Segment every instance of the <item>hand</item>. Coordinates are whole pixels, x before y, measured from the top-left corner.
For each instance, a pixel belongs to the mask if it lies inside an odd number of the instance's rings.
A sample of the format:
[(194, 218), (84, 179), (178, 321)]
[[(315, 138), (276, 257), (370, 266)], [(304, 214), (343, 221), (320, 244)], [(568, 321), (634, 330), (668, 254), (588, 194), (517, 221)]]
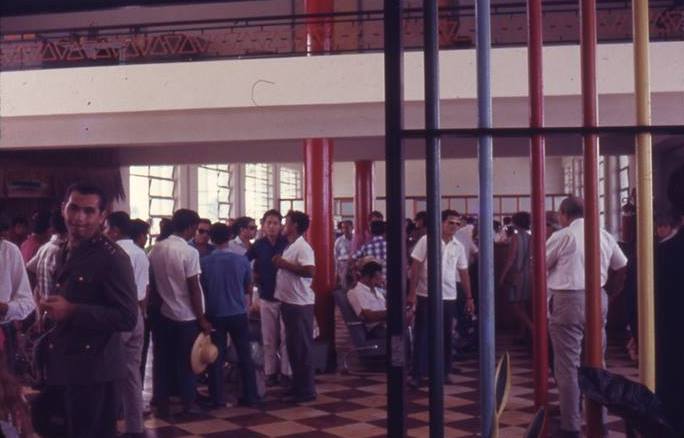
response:
[(286, 263), (288, 263), (279, 255), (277, 255), (272, 258), (272, 260), (273, 264), (278, 268), (282, 269), (283, 268), (284, 268)]
[(470, 315), (473, 315), (475, 312), (475, 306), (474, 301), (472, 297), (466, 299), (465, 306), (465, 312)]
[(208, 335), (213, 331), (213, 327), (211, 323), (205, 318), (207, 317), (201, 317), (198, 321), (200, 328), (200, 329), (204, 334)]
[(409, 308), (413, 309), (415, 307), (416, 301), (416, 297), (414, 296), (408, 295), (406, 301), (406, 307)]
[(48, 317), (55, 321), (60, 322), (65, 320), (71, 317), (75, 309), (75, 305), (70, 302), (60, 295), (51, 295), (41, 302), (39, 306), (42, 310), (46, 312)]

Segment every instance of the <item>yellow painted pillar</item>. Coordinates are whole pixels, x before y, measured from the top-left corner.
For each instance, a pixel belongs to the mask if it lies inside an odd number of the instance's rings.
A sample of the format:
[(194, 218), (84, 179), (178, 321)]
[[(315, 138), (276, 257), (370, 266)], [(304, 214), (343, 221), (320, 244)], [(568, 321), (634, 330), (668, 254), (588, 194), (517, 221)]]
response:
[[(655, 390), (655, 342), (654, 299), (654, 252), (652, 138), (650, 133), (636, 134), (637, 182), (637, 251), (638, 303), (639, 331), (638, 335), (639, 351), (639, 369), (641, 383), (653, 391)], [(644, 126), (651, 124), (651, 102), (649, 64), (649, 17), (648, 0), (633, 0), (635, 88), (636, 96), (637, 124)]]

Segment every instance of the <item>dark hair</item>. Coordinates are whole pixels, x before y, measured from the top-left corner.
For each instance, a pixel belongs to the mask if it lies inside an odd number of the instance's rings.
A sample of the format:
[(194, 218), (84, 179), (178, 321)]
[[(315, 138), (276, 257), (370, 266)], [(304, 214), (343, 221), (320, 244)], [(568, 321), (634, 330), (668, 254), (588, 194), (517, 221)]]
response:
[(173, 232), (179, 233), (183, 232), (189, 228), (198, 225), (200, 220), (199, 216), (197, 212), (189, 209), (180, 209), (175, 211), (173, 215), (171, 220)]
[(156, 239), (156, 243), (162, 241), (170, 236), (173, 232), (173, 228), (171, 219), (164, 217), (160, 219), (159, 226), (160, 232)]
[(669, 200), (672, 204), (678, 215), (684, 215), (684, 166), (679, 166), (670, 176), (668, 180), (667, 194)]
[(11, 227), (13, 227), (17, 225), (25, 225), (27, 228), (29, 224), (29, 223), (27, 219), (25, 217), (21, 216), (17, 216), (11, 219)]
[(382, 221), (374, 221), (370, 223), (370, 229), (371, 235), (375, 236), (379, 236), (385, 234), (386, 230), (386, 222)]
[(32, 232), (36, 234), (43, 234), (48, 231), (50, 227), (51, 215), (50, 211), (41, 210), (36, 212), (32, 216)]
[(65, 223), (64, 218), (60, 209), (56, 209), (51, 212), (50, 219), (50, 225), (53, 229), (55, 233), (60, 234), (66, 234), (67, 230)]
[(244, 228), (248, 228), (250, 223), (255, 221), (254, 220), (254, 219), (250, 217), (244, 216), (236, 219), (233, 224), (232, 234), (236, 236), (239, 235), (240, 231)]
[(427, 212), (425, 211), (420, 211), (416, 213), (414, 217), (414, 222), (418, 222), (419, 220), (423, 222), (424, 225), (427, 219)]
[(99, 197), (98, 207), (100, 211), (104, 211), (107, 207), (109, 203), (109, 199), (103, 190), (98, 186), (94, 184), (87, 182), (77, 182), (72, 184), (67, 188), (65, 193), (64, 202), (67, 202), (70, 196), (73, 192), (77, 192), (84, 195), (95, 195)]
[(127, 212), (122, 211), (118, 211), (112, 213), (107, 216), (106, 221), (110, 227), (118, 229), (122, 236), (130, 236), (130, 217)]
[(340, 223), (340, 225), (344, 225), (345, 224), (349, 225), (352, 229), (354, 228), (354, 224), (352, 220), (348, 220), (342, 220)]
[(460, 217), (460, 215), (457, 211), (450, 209), (446, 209), (441, 212), (441, 218), (442, 222), (446, 221), (450, 216)]
[(209, 231), (209, 235), (213, 243), (217, 245), (221, 245), (227, 243), (231, 238), (231, 232), (230, 228), (225, 224), (219, 222), (212, 225)]
[(137, 240), (141, 236), (149, 233), (150, 225), (145, 221), (141, 219), (135, 219), (130, 221), (129, 236), (132, 240)]
[(273, 216), (278, 218), (278, 221), (282, 221), (282, 215), (279, 211), (275, 209), (271, 209), (271, 210), (266, 211), (263, 215), (261, 220), (263, 224), (268, 217)]
[(505, 216), (504, 218), (503, 216), (503, 222), (504, 226), (511, 224), (512, 220), (513, 219), (509, 216)]
[(526, 212), (517, 212), (512, 217), (512, 223), (516, 226), (525, 230), (529, 230), (531, 225), (531, 218), (530, 213)]
[(493, 228), (496, 233), (500, 232), (502, 228), (502, 225), (500, 221), (496, 220), (494, 220), (493, 223)]
[(310, 219), (308, 215), (304, 212), (291, 210), (287, 213), (286, 218), (289, 218), (290, 220), (295, 226), (299, 235), (304, 234), (308, 230), (310, 223)]
[(380, 219), (380, 220), (384, 220), (384, 215), (380, 212), (376, 210), (373, 210), (370, 214), (369, 216), (369, 220), (374, 217)]
[(571, 196), (566, 198), (561, 202), (560, 206), (559, 211), (566, 216), (571, 219), (575, 219), (580, 218), (584, 216), (584, 203), (582, 199), (574, 196)]
[(379, 263), (372, 261), (366, 263), (360, 268), (360, 273), (362, 277), (370, 277), (374, 276), (377, 272), (382, 272), (382, 267)]
[(212, 225), (212, 221), (206, 218), (200, 218), (198, 224), (200, 223), (209, 224), (207, 225)]
[(656, 215), (655, 222), (656, 227), (667, 226), (671, 226), (669, 227), (675, 228), (679, 226), (681, 222), (681, 220), (679, 216), (675, 214), (664, 214), (660, 215)]

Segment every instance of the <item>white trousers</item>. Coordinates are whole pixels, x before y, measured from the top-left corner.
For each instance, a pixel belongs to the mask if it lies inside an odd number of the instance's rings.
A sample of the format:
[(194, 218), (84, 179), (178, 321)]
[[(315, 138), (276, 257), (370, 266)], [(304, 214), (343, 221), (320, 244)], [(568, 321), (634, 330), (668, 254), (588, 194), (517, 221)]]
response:
[(275, 374), (279, 372), (284, 375), (288, 376), (292, 375), (285, 339), (285, 328), (282, 320), (281, 311), (281, 303), (261, 299), (259, 302), (260, 309), (261, 327), (264, 355), (264, 371), (267, 376)]

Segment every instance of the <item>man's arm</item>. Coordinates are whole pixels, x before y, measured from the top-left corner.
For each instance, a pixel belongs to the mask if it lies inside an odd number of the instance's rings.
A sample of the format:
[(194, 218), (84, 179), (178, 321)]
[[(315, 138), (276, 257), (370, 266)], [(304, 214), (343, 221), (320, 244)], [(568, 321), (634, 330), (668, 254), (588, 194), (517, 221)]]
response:
[(608, 278), (605, 287), (605, 289), (611, 300), (614, 300), (620, 295), (624, 288), (627, 272), (627, 266), (616, 270), (609, 269), (608, 274)]
[(19, 320), (25, 319), (35, 308), (35, 303), (21, 255), (17, 250), (13, 260), (5, 261), (12, 264), (11, 275), (12, 275), (11, 282), (12, 289), (10, 299), (8, 303), (0, 303), (0, 315), (4, 321)]
[(203, 305), (202, 289), (200, 283), (200, 276), (198, 274), (191, 277), (186, 280), (190, 296), (192, 310), (202, 331), (206, 334), (212, 333), (212, 326), (206, 318), (204, 314)]
[(474, 314), (475, 310), (474, 300), (471, 287), (471, 283), (468, 269), (459, 269), (458, 271), (460, 278), (461, 285), (463, 289), (466, 301), (465, 306), (466, 312), (470, 314)]
[(315, 266), (307, 265), (309, 266), (304, 266), (297, 263), (287, 261), (280, 256), (274, 256), (274, 264), (280, 269), (284, 269), (289, 271), (301, 277), (309, 278), (313, 278), (315, 274)]
[(422, 262), (416, 259), (413, 259), (413, 264), (412, 262), (410, 266), (409, 279), (409, 291), (408, 296), (406, 302), (407, 306), (413, 306), (416, 304), (417, 294), (417, 290), (416, 292), (418, 282), (419, 270), (422, 266)]
[(368, 309), (363, 309), (359, 316), (362, 321), (367, 322), (381, 322), (386, 320), (387, 314), (386, 310), (375, 311)]

